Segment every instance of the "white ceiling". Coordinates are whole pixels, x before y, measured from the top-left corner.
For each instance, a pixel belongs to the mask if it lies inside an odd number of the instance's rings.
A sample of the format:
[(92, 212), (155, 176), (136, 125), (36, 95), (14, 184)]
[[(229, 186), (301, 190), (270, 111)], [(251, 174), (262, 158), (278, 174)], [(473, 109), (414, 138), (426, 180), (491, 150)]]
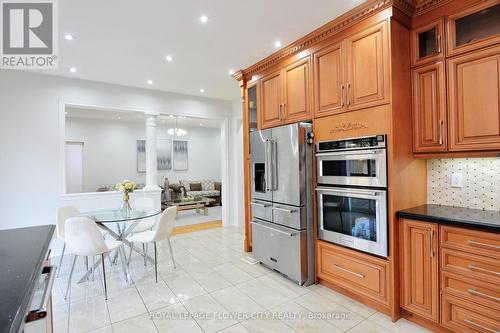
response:
[[(78, 118), (102, 120), (111, 120), (123, 122), (134, 122), (145, 123), (145, 117), (144, 113), (136, 112), (128, 112), (116, 111), (100, 110), (77, 108), (74, 107), (70, 108), (66, 108), (66, 118)], [(182, 116), (177, 119), (179, 127), (182, 126), (198, 127), (198, 126), (210, 128), (220, 128), (221, 124), (219, 120)], [(158, 125), (174, 126), (176, 118), (172, 115), (160, 115), (157, 119)]]
[[(239, 94), (237, 83), (229, 75), (230, 68), (236, 70), (250, 66), (275, 51), (274, 42), (279, 39), (284, 46), (365, 1), (363, 0), (205, 0), (146, 0), (142, 1), (120, 0), (59, 0), (59, 69), (51, 74), (110, 83), (231, 100), (238, 98)], [(209, 17), (208, 24), (201, 24), (199, 18), (203, 14)], [(74, 40), (69, 42), (62, 37), (67, 33), (73, 34)], [(167, 54), (172, 55), (173, 61), (168, 63), (165, 59)], [(72, 74), (69, 69), (74, 66), (78, 70)], [(200, 93), (201, 86), (205, 89), (205, 94)], [(148, 79), (153, 81), (152, 85), (147, 84)]]

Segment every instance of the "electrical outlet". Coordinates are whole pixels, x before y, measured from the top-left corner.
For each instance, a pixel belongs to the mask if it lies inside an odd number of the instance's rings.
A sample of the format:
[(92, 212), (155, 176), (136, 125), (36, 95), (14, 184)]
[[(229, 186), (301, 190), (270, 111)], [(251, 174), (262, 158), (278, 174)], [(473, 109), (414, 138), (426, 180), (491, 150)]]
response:
[(458, 188), (463, 188), (463, 174), (461, 173), (452, 173), (451, 178), (451, 187)]

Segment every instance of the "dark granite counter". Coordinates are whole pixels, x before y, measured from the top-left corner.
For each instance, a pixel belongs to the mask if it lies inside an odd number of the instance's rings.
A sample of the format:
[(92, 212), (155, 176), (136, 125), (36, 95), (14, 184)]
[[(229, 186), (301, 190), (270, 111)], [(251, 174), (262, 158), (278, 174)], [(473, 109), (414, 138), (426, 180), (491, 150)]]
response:
[(0, 230), (0, 333), (17, 333), (23, 322), (31, 304), (31, 300), (36, 286), (39, 280), (48, 251), (54, 230), (56, 226), (50, 225), (45, 226), (40, 226), (16, 229)]
[(500, 212), (466, 208), (440, 205), (429, 204), (403, 210), (398, 212), (397, 216), (414, 220), (419, 220), (433, 222), (440, 224), (446, 224), (461, 227), (465, 227), (500, 232)]

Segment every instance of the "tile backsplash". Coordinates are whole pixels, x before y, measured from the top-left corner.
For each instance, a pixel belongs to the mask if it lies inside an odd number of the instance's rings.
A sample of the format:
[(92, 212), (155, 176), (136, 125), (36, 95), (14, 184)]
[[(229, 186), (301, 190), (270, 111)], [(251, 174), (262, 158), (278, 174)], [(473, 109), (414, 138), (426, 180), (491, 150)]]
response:
[[(490, 210), (500, 210), (500, 158), (458, 158), (456, 159), (432, 159), (427, 161), (428, 179), (428, 203), (447, 205)], [(463, 187), (457, 188), (451, 186), (451, 179), (453, 172), (463, 177)]]

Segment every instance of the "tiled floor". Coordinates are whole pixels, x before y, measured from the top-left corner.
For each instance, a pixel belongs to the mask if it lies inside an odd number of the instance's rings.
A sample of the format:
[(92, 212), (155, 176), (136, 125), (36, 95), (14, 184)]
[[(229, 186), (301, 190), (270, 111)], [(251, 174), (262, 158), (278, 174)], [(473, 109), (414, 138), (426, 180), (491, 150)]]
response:
[[(401, 332), (429, 332), (403, 319), (393, 324), (388, 317), (370, 308), (321, 286), (301, 287), (262, 266), (248, 264), (240, 259), (248, 255), (242, 251), (243, 229), (226, 227), (179, 235), (172, 238), (177, 268), (173, 268), (166, 243), (159, 245), (159, 281), (155, 284), (152, 264), (144, 267), (142, 258), (136, 253), (130, 266), (134, 283), (130, 286), (125, 284), (119, 265), (110, 267), (107, 261), (108, 301), (104, 301), (100, 271), (95, 274), (94, 280), (81, 284), (71, 283), (71, 298), (66, 302), (63, 297), (68, 278), (70, 257), (64, 259), (60, 276), (56, 281), (54, 289), (54, 312), (55, 332), (132, 333), (151, 332), (180, 332), (185, 333), (208, 332), (238, 333), (247, 332), (297, 332), (301, 333), (326, 332), (360, 332), (364, 333)], [(85, 269), (81, 259), (75, 267), (75, 276), (80, 277)]]

